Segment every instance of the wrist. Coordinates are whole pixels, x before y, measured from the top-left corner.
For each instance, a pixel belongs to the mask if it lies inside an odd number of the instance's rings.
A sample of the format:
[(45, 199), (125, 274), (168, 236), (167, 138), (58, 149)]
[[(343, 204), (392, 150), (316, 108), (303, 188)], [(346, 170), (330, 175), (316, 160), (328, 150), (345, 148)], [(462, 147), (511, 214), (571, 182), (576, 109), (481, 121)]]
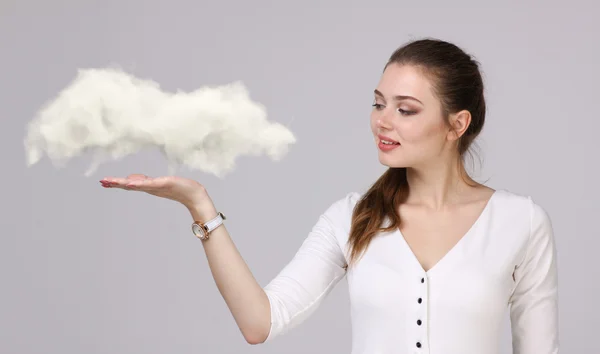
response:
[(194, 220), (199, 222), (204, 223), (216, 217), (218, 213), (215, 207), (212, 203), (203, 203), (201, 204), (196, 204), (188, 207), (189, 212)]

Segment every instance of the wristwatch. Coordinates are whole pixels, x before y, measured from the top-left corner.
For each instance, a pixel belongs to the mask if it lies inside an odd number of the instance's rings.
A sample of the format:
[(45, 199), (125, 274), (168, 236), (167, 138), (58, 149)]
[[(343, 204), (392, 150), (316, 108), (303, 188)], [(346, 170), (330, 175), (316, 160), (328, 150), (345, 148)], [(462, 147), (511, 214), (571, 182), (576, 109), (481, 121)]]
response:
[(211, 232), (221, 225), (226, 218), (220, 211), (216, 217), (204, 223), (198, 222), (200, 221), (195, 221), (192, 225), (192, 230), (193, 234), (203, 241), (208, 239)]

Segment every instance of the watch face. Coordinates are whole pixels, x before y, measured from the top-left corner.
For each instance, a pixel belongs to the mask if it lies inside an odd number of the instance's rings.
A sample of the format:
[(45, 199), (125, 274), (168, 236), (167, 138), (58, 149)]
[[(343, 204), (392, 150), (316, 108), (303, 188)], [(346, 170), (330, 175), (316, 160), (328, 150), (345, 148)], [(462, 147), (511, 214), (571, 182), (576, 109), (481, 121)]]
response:
[(205, 236), (205, 234), (204, 229), (197, 224), (194, 223), (192, 226), (192, 230), (195, 235), (200, 238), (204, 238)]

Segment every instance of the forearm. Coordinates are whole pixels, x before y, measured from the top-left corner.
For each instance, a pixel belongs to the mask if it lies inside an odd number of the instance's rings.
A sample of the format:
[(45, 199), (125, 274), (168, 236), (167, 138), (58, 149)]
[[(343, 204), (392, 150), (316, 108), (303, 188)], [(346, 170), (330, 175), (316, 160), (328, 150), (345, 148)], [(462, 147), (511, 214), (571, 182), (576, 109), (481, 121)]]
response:
[[(252, 344), (262, 343), (266, 338), (270, 329), (270, 306), (269, 301), (263, 289), (255, 279), (249, 268), (234, 244), (225, 226), (221, 225), (211, 232), (209, 239), (202, 242), (211, 272), (218, 289), (223, 297), (246, 341)], [(217, 215), (217, 211), (212, 205), (206, 206), (200, 206), (189, 208), (194, 220), (204, 222)]]

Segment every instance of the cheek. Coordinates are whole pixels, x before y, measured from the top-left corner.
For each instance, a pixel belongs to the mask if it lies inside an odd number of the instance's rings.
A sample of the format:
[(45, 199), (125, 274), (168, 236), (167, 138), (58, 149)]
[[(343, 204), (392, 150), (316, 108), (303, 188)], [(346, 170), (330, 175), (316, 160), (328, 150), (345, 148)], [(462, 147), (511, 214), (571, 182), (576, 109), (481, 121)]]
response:
[(438, 124), (433, 124), (429, 122), (414, 120), (407, 120), (405, 121), (400, 121), (396, 126), (396, 131), (398, 132), (398, 136), (402, 139), (401, 142), (408, 146), (413, 145), (417, 145), (421, 148), (425, 145), (435, 144), (435, 142), (440, 141), (441, 137), (443, 134), (443, 127)]
[(394, 124), (395, 130), (402, 144), (407, 145), (417, 144), (425, 139), (428, 134), (428, 128), (421, 122), (415, 120), (401, 119)]

